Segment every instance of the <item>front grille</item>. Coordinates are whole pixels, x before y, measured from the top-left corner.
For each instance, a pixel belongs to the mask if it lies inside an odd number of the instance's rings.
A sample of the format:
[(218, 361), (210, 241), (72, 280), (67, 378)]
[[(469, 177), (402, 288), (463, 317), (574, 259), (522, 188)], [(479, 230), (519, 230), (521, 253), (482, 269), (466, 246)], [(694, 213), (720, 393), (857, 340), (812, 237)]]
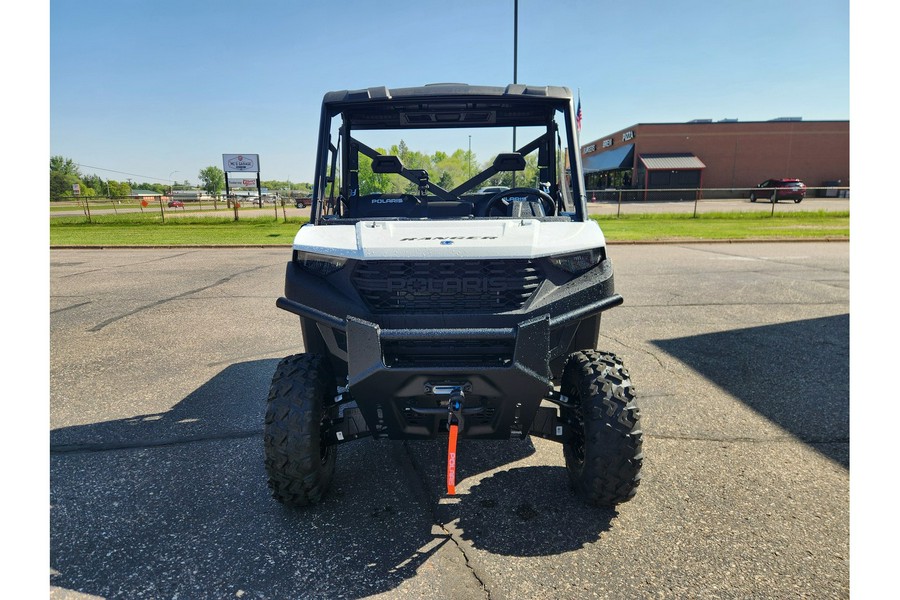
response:
[(515, 341), (512, 339), (488, 340), (431, 340), (385, 341), (383, 345), (384, 364), (389, 367), (416, 368), (461, 366), (494, 367), (507, 366), (513, 359)]
[(359, 263), (352, 274), (353, 284), (369, 308), (375, 313), (387, 314), (446, 313), (490, 313), (521, 309), (544, 279), (543, 275), (531, 260), (474, 260), (422, 261), (369, 261)]

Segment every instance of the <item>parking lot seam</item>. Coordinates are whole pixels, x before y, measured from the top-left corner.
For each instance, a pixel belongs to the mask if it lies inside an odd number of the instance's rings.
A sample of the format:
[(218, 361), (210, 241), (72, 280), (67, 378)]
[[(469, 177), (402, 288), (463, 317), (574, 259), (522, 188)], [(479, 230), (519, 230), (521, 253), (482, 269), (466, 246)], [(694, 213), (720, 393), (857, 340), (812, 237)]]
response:
[(425, 483), (425, 474), (405, 439), (402, 443), (405, 457), (405, 465), (411, 470), (420, 492), (419, 496), (425, 500), (425, 507), (431, 516), (433, 523), (440, 528), (461, 554), (466, 567), (481, 587), (487, 600), (491, 600), (492, 596), (491, 592), (470, 561), (469, 557), (464, 548), (440, 518), (435, 510), (438, 505), (439, 498), (436, 497)]

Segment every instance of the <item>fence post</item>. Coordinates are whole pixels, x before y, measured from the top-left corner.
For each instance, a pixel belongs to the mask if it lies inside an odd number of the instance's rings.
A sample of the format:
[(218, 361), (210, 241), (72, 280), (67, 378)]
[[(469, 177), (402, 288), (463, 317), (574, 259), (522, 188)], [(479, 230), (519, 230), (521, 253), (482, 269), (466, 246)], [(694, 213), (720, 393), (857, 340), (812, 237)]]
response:
[(699, 189), (695, 191), (695, 201), (694, 205), (693, 218), (697, 218), (698, 206), (699, 200), (700, 198)]
[(622, 191), (621, 188), (618, 192), (618, 201), (617, 214), (617, 218), (619, 218), (621, 210), (622, 195)]
[(86, 215), (88, 223), (92, 223), (90, 209), (88, 201), (88, 200), (87, 196), (83, 197), (84, 207), (84, 211)]

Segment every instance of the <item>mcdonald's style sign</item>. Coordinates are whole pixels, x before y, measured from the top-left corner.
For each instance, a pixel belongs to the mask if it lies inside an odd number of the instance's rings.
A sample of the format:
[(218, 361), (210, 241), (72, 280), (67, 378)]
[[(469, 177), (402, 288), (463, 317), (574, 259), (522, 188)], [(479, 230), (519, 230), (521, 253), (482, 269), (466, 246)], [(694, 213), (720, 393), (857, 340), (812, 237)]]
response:
[(223, 154), (223, 169), (226, 173), (233, 172), (259, 172), (259, 158), (258, 154)]

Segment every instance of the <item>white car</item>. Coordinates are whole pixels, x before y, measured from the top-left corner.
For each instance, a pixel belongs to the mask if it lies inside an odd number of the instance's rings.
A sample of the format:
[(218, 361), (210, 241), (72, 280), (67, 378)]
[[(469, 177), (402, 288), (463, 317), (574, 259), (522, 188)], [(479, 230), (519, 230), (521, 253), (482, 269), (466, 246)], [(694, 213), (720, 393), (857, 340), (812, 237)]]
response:
[(491, 186), (489, 187), (485, 187), (478, 190), (478, 194), (494, 194), (511, 189), (506, 186)]

